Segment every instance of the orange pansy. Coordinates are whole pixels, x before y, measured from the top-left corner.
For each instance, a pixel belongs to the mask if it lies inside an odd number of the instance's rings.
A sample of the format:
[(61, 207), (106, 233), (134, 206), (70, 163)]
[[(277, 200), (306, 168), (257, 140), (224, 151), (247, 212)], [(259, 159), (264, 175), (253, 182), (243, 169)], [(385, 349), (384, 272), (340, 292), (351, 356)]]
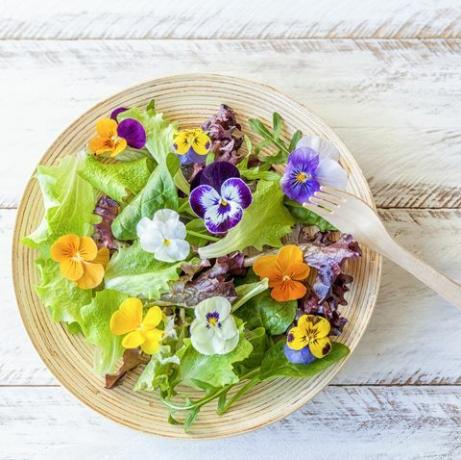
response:
[(102, 118), (96, 124), (96, 129), (97, 135), (92, 138), (89, 142), (89, 149), (92, 153), (97, 155), (108, 154), (111, 156), (116, 156), (127, 148), (127, 141), (123, 138), (119, 137), (117, 133), (117, 123), (115, 120), (108, 118)]
[(104, 276), (105, 266), (109, 259), (110, 254), (108, 248), (102, 248), (98, 250), (97, 246), (93, 239), (85, 236), (81, 237), (74, 234), (69, 234), (60, 237), (54, 243), (51, 248), (51, 258), (60, 264), (60, 270), (63, 277), (76, 282), (79, 288), (84, 289), (92, 289), (99, 285), (102, 281)]
[(310, 269), (303, 259), (303, 252), (297, 245), (286, 245), (280, 249), (277, 255), (267, 255), (259, 257), (255, 262), (253, 266), (254, 272), (262, 278), (268, 277), (269, 281), (269, 287), (272, 288), (271, 295), (274, 299), (280, 302), (294, 300), (301, 298), (306, 294), (307, 290), (306, 286), (300, 282), (308, 277)]

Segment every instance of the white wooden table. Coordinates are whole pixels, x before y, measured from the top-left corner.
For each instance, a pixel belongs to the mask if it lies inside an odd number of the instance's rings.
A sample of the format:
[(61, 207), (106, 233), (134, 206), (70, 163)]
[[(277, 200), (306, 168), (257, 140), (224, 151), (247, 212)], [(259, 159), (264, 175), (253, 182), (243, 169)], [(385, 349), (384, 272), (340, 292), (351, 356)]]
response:
[(10, 254), (12, 231), (18, 202), (25, 184), (45, 149), (67, 124), (98, 101), (135, 83), (172, 73), (209, 71), (247, 77), (274, 85), (320, 115), (345, 140), (367, 176), (384, 222), (399, 242), (451, 276), (461, 279), (461, 0), (405, 1), (325, 0), (321, 1), (203, 0), (196, 2), (164, 0), (121, 1), (0, 0), (0, 345), (0, 459), (121, 459), (125, 458), (196, 459), (278, 458), (353, 459), (450, 459), (461, 458), (461, 314), (391, 263), (386, 263), (378, 304), (368, 329), (356, 352), (332, 384), (301, 410), (281, 422), (242, 437), (212, 442), (192, 442), (157, 439), (113, 424), (87, 409), (60, 387), (41, 362), (25, 334), (16, 308), (11, 279)]

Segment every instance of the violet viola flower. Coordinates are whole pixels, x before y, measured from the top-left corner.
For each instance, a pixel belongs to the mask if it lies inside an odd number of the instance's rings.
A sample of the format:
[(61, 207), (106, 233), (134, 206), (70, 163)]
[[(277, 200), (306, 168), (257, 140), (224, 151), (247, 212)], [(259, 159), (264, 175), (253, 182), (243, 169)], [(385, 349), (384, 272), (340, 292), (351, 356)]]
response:
[(118, 124), (117, 128), (117, 132), (118, 136), (125, 139), (130, 147), (137, 149), (141, 149), (145, 146), (146, 142), (146, 133), (144, 128), (142, 124), (138, 121), (134, 119), (128, 118), (123, 120)]
[(243, 211), (252, 203), (252, 197), (250, 189), (246, 184), (239, 176), (239, 172), (235, 166), (225, 161), (221, 161), (213, 163), (205, 168), (198, 176), (193, 186), (189, 199), (192, 210), (201, 218), (202, 218), (208, 231), (213, 234), (222, 234), (234, 227), (239, 223), (243, 216)]
[(295, 150), (289, 155), (285, 172), (282, 178), (281, 183), (283, 191), (289, 198), (302, 203), (306, 202), (315, 192), (319, 190), (321, 185), (326, 185), (342, 189), (346, 188), (347, 180), (347, 174), (341, 167), (338, 162), (339, 154), (335, 146), (324, 140), (314, 136), (305, 136), (298, 143)]

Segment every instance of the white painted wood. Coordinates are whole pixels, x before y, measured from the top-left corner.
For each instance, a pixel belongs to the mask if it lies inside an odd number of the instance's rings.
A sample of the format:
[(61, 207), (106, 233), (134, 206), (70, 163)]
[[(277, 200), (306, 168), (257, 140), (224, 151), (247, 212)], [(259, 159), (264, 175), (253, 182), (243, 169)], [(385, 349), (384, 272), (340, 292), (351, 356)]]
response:
[(35, 460), (39, 459), (58, 460), (149, 458), (158, 458), (163, 460), (194, 459), (206, 460), (211, 459), (233, 460), (241, 458), (264, 459), (291, 458), (365, 460), (363, 459), (400, 460), (424, 459), (445, 460), (459, 459), (460, 439), (459, 435), (461, 396), (461, 387), (338, 387), (330, 386), (300, 410), (280, 422), (253, 433), (221, 440), (196, 442), (155, 438), (111, 423), (84, 407), (60, 388), (0, 388), (0, 460), (20, 459)]
[[(461, 334), (461, 313), (438, 297), (408, 274), (387, 261), (384, 267), (383, 283), (376, 307), (368, 329), (353, 355), (333, 383), (339, 384), (461, 384)], [(10, 268), (7, 264), (11, 247), (12, 229), (15, 210), (1, 210), (0, 215), (0, 254), (8, 254), (3, 260), (0, 275), (0, 316), (3, 322), (2, 331), (3, 340), (0, 349), (0, 385), (44, 385), (56, 383), (37, 356), (26, 336), (18, 314), (11, 283)], [(461, 280), (461, 273), (459, 235), (461, 231), (461, 210), (441, 211), (413, 210), (382, 210), (380, 214), (391, 234), (405, 247), (455, 279)]]
[(27, 179), (46, 148), (69, 123), (96, 102), (132, 84), (168, 73), (208, 71), (234, 74), (269, 83), (292, 96), (325, 119), (346, 141), (367, 175), (379, 206), (392, 207), (460, 207), (458, 160), (460, 152), (461, 86), (459, 59), (461, 48), (461, 40), (441, 41), (350, 40), (258, 41), (143, 41), (18, 41), (0, 42), (0, 84), (2, 140), (2, 161), (0, 165), (0, 207), (16, 206)]
[(47, 39), (132, 38), (141, 39), (156, 38), (227, 38), (311, 38), (374, 37), (379, 38), (460, 37), (461, 10), (459, 1), (447, 0), (415, 1), (389, 0), (385, 2), (374, 0), (359, 3), (353, 0), (338, 1), (292, 0), (287, 2), (235, 0), (231, 2), (223, 0), (203, 0), (199, 2), (162, 0), (138, 0), (127, 7), (127, 3), (121, 0), (80, 0), (76, 2), (64, 2), (57, 0), (48, 0), (38, 8), (34, 0), (3, 0), (0, 21), (0, 38), (17, 39)]

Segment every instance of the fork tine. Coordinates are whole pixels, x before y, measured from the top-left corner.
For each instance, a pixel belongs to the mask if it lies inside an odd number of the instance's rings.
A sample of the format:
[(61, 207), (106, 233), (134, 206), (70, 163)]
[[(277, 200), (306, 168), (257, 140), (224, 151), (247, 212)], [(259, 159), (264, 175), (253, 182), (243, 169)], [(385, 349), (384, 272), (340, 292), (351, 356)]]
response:
[(315, 192), (315, 197), (317, 197), (325, 200), (333, 204), (338, 205), (342, 203), (344, 203), (344, 199), (339, 196), (333, 195), (323, 192)]
[(328, 220), (330, 213), (329, 211), (316, 205), (313, 205), (306, 202), (306, 203), (303, 204), (303, 207), (314, 213), (318, 215), (326, 220)]
[(322, 207), (330, 211), (333, 211), (337, 206), (337, 204), (331, 202), (323, 199), (316, 196), (312, 196), (311, 198), (310, 196), (310, 203), (313, 203)]

